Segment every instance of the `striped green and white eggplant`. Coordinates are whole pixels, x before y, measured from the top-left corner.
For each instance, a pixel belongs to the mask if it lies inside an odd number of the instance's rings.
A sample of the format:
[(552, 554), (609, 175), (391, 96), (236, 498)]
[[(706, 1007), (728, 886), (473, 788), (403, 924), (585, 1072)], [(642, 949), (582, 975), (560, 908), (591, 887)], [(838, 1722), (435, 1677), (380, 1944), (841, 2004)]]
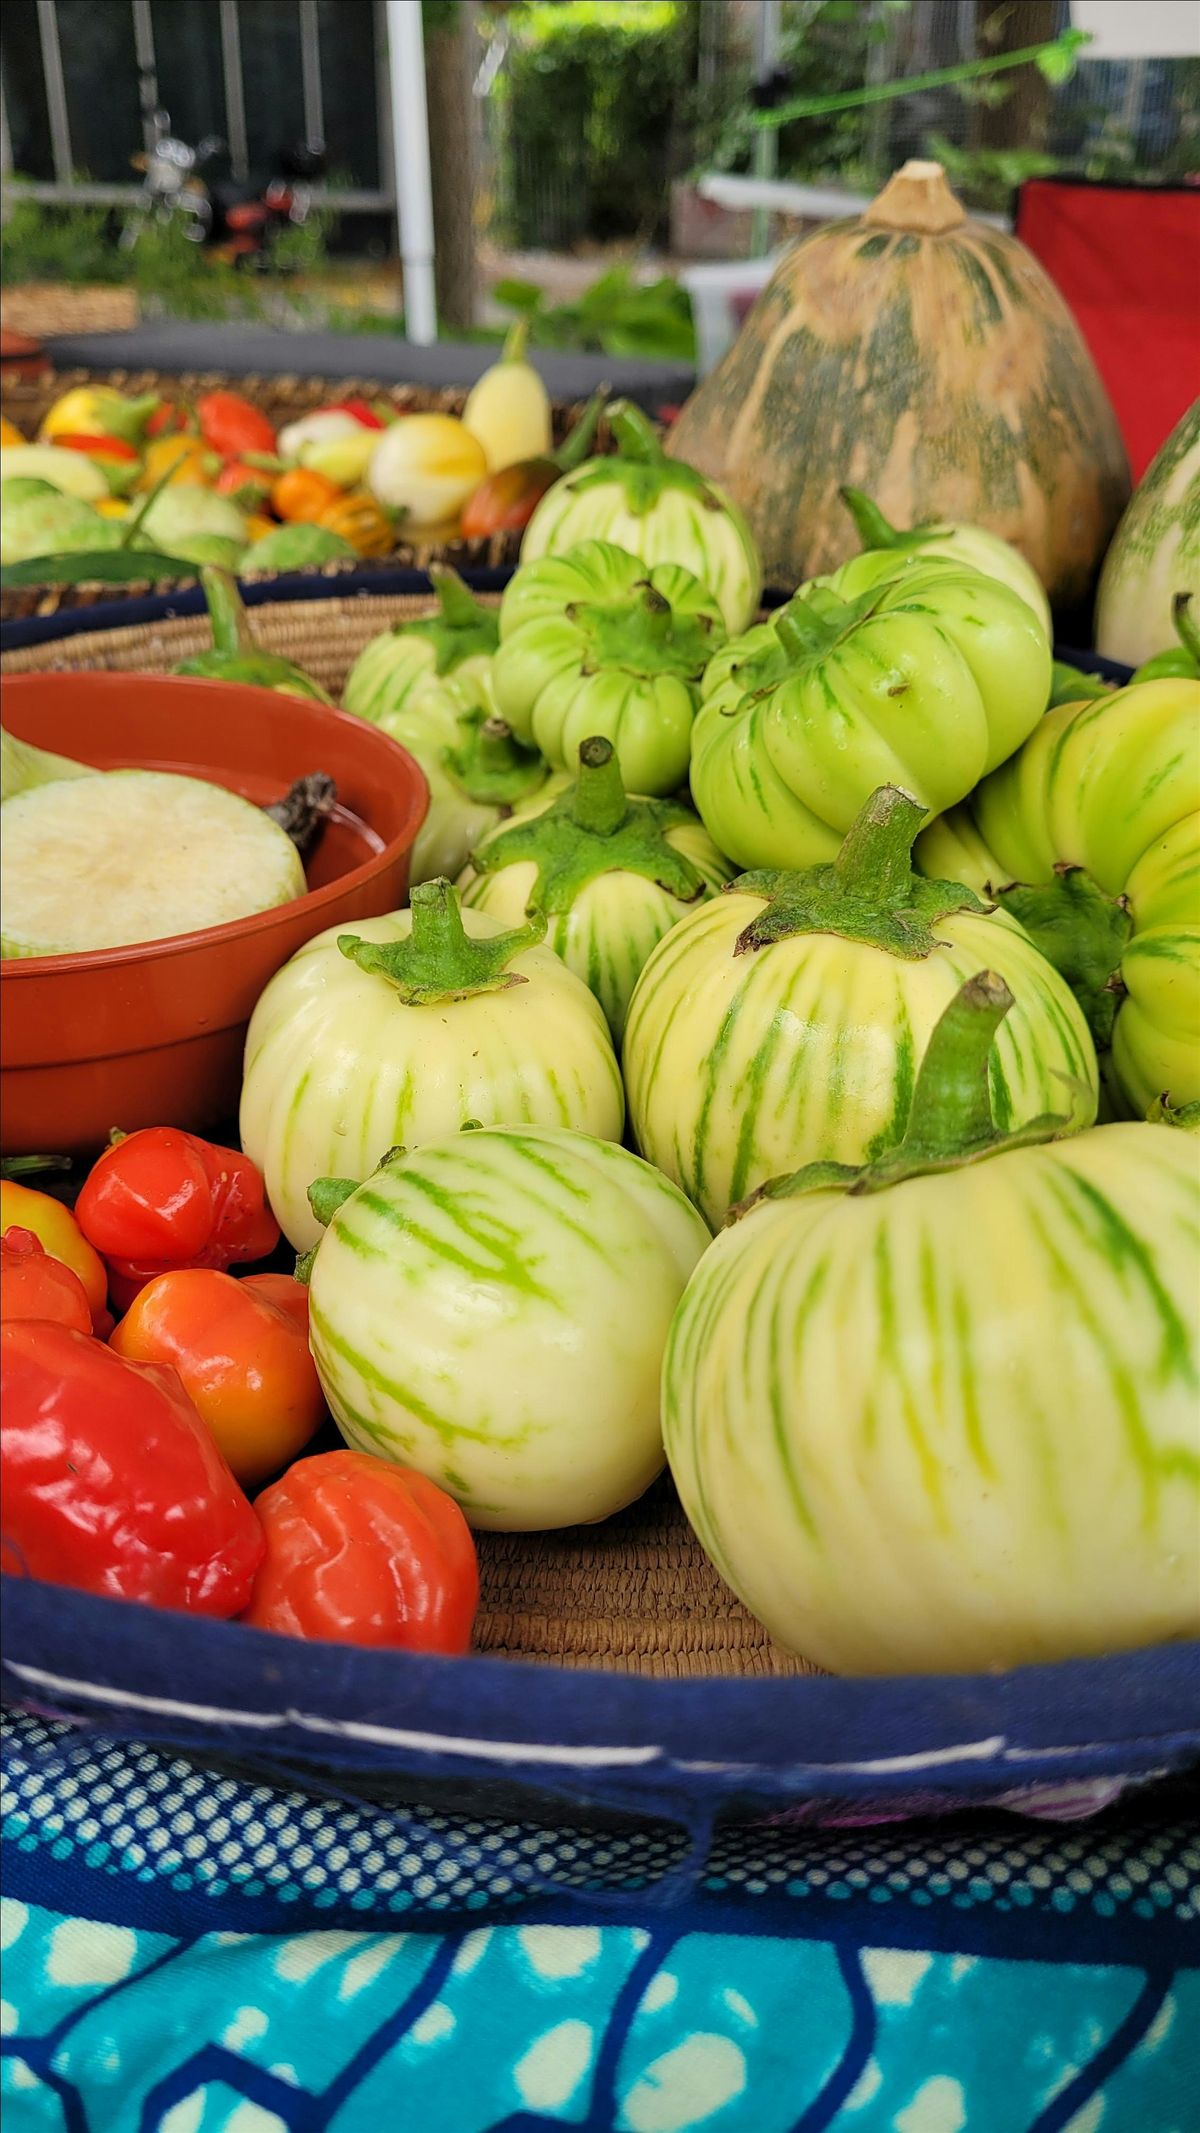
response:
[(393, 1155), (358, 1189), (325, 1179), (312, 1198), (329, 1225), (311, 1261), (310, 1338), (326, 1399), (348, 1443), (427, 1474), (454, 1496), (474, 1526), (537, 1531), (603, 1519), (640, 1495), (664, 1464), (658, 1405), (662, 1356), (673, 1311), (709, 1236), (683, 1195), (649, 1166), (616, 1145), (575, 1132), (545, 1128), (481, 1129)]
[(548, 800), (539, 792), (508, 824), (481, 840), (460, 883), (465, 905), (486, 911), (506, 924), (517, 924), (535, 908), (547, 914), (547, 943), (588, 986), (603, 1007), (615, 1044), (620, 1044), (630, 997), (641, 970), (656, 944), (687, 912), (729, 880), (732, 871), (690, 808), (678, 802), (627, 797), (611, 742), (597, 736), (581, 744), (577, 777)]
[(985, 780), (964, 804), (929, 826), (916, 843), (917, 864), (927, 873), (963, 882), (995, 897), (1021, 922), (1070, 984), (1087, 1014), (1114, 1104), (1121, 1114), (1143, 1118), (1160, 1095), (1179, 1107), (1200, 1099), (1200, 681), (1169, 679), (1143, 683), (1089, 702), (1064, 705), (1049, 714), (1016, 756)]
[(934, 519), (904, 531), (890, 523), (876, 503), (860, 489), (845, 485), (839, 492), (852, 517), (865, 551), (882, 555), (916, 556), (964, 564), (1004, 583), (1023, 597), (1042, 623), (1049, 639), (1052, 632), (1051, 609), (1042, 583), (1021, 552), (1008, 541), (979, 525)]
[(1056, 1140), (1054, 1118), (1006, 1136), (988, 1116), (985, 1046), (1012, 995), (986, 972), (948, 1008), (924, 1059), (905, 1142), (862, 1172), (825, 1163), (776, 1182), (715, 1240), (691, 1279), (673, 1325), (664, 1367), (664, 1438), (688, 1518), (721, 1574), (781, 1643), (833, 1669), (853, 1673), (982, 1670), (1121, 1650), (1200, 1633), (1200, 1149), (1194, 1136), (1160, 1124), (1120, 1123)]
[(706, 673), (692, 739), (691, 786), (697, 808), (716, 844), (743, 866), (803, 867), (831, 858), (872, 790), (894, 783), (936, 812), (955, 804), (1023, 742), (1044, 712), (1051, 689), (1051, 650), (1045, 629), (1024, 598), (994, 578), (953, 562), (867, 553), (801, 589), (776, 616), (718, 651)]
[(498, 641), (498, 613), (479, 604), (453, 570), (436, 564), (430, 567), (439, 603), (436, 614), (401, 623), (369, 642), (351, 669), (343, 694), (343, 708), (376, 724), (409, 751), (422, 769), (429, 792), (428, 809), (412, 853), (410, 884), (459, 873), (473, 844), (544, 783), (549, 769), (538, 751), (521, 746), (498, 715), (491, 686), (492, 657)]
[(652, 424), (627, 401), (611, 404), (606, 416), (619, 448), (566, 473), (539, 502), (523, 537), (521, 563), (564, 554), (581, 542), (596, 539), (615, 544), (637, 556), (646, 565), (684, 564), (716, 598), (728, 631), (745, 630), (757, 611), (762, 585), (762, 567), (755, 540), (742, 513), (723, 489), (680, 461), (666, 457)]
[(865, 807), (835, 862), (792, 874), (748, 874), (673, 929), (649, 958), (634, 993), (625, 1030), (624, 1069), (632, 1126), (641, 1152), (684, 1189), (714, 1228), (737, 1202), (768, 1178), (816, 1159), (859, 1164), (895, 1143), (905, 1131), (916, 1074), (938, 1018), (961, 983), (983, 967), (999, 971), (1018, 1001), (999, 1034), (989, 1069), (998, 1118), (1018, 1126), (1054, 1106), (1068, 1111), (1073, 1127), (1089, 1125), (1097, 1113), (1097, 1065), (1086, 1023), (1067, 986), (1017, 924), (953, 883), (922, 882), (911, 871), (908, 853), (924, 812), (912, 798), (885, 787)]
[(479, 604), (458, 575), (447, 566), (432, 564), (429, 572), (438, 601), (435, 614), (402, 621), (369, 642), (352, 665), (340, 699), (344, 709), (375, 724), (410, 709), (427, 687), (452, 675), (465, 683), (487, 678), (499, 637), (497, 610)]
[(726, 636), (715, 598), (688, 569), (674, 562), (650, 567), (614, 544), (592, 539), (564, 554), (521, 566), (505, 591), (500, 614), (501, 641), (492, 676), (498, 710), (520, 741), (537, 747), (556, 768), (574, 768), (581, 743), (597, 734), (613, 742), (628, 789), (656, 797), (673, 792), (686, 780), (693, 723), (705, 667)]
[(359, 922), (355, 934), (329, 928), (296, 953), (271, 980), (255, 1007), (248, 1030), (240, 1118), (242, 1146), (263, 1173), (271, 1205), (285, 1235), (302, 1252), (316, 1242), (319, 1232), (307, 1190), (317, 1176), (368, 1177), (386, 1151), (401, 1143), (413, 1147), (454, 1132), (468, 1122), (567, 1126), (617, 1142), (624, 1126), (624, 1100), (620, 1075), (602, 1012), (585, 985), (542, 943), (546, 920), (540, 914), (510, 932), (481, 911), (462, 914), (451, 883), (436, 880), (413, 890), (412, 909)]
[(410, 885), (460, 872), (474, 844), (511, 815), (518, 803), (545, 788), (550, 768), (538, 752), (520, 745), (497, 713), (487, 674), (452, 674), (442, 681), (429, 681), (413, 692), (404, 708), (383, 713), (377, 723), (415, 758), (425, 778), (429, 796), (428, 808), (414, 846), (410, 868)]

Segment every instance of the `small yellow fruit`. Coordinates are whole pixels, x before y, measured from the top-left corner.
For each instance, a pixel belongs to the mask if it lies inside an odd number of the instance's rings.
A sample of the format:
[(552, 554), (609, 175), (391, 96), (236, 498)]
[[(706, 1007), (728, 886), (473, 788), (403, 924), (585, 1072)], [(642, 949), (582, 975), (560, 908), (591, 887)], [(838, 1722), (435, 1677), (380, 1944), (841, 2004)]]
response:
[(454, 518), (488, 471), (484, 448), (459, 419), (439, 413), (405, 415), (380, 435), (368, 468), (367, 484), (378, 501), (388, 509), (402, 513), (401, 535), (439, 525)]

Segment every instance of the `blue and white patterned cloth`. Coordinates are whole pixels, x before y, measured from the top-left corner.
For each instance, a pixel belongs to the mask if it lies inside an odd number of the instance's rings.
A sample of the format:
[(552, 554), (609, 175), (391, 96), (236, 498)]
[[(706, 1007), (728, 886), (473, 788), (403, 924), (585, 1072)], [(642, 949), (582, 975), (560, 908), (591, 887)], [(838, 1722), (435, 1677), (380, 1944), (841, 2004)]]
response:
[(552, 1829), (315, 1797), (14, 1714), (5, 1755), (3, 2087), (6, 2133), (522, 2133), (559, 2126), (612, 2133), (1188, 2133), (1200, 2125), (1200, 1856), (1189, 1788), (1128, 1800), (1105, 1819), (1051, 1827), (978, 1814), (949, 1823), (832, 1829), (746, 1828), (720, 1833), (690, 1891), (667, 1903), (683, 1840), (664, 1828)]

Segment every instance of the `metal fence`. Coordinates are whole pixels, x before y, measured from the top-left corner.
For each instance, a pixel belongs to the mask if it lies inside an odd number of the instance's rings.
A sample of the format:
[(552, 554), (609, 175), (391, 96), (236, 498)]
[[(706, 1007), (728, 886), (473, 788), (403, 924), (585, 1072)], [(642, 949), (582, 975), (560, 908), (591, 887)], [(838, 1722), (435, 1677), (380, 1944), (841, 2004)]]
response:
[(269, 131), (277, 118), (297, 138), (325, 142), (330, 170), (349, 175), (317, 189), (316, 197), (340, 214), (393, 213), (385, 0), (7, 0), (0, 19), (0, 148), (5, 178), (19, 169), (35, 200), (120, 205), (137, 196), (137, 183), (123, 175), (139, 136), (147, 149), (153, 141), (153, 111), (165, 104), (175, 131), (191, 141), (212, 133), (223, 138), (231, 177), (241, 182), (274, 159), (282, 143)]

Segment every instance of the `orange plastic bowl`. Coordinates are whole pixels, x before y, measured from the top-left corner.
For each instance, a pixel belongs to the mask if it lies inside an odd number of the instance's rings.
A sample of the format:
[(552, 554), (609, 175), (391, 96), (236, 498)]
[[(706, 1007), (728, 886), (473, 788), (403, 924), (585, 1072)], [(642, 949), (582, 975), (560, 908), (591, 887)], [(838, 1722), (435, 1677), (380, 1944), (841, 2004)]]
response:
[(143, 944), (55, 957), (5, 960), (0, 967), (0, 1144), (5, 1154), (94, 1151), (111, 1130), (165, 1122), (201, 1131), (229, 1124), (237, 1112), (246, 1024), (267, 981), (298, 948), (324, 928), (395, 910), (406, 896), (411, 850), (428, 804), (424, 778), (409, 754), (374, 726), (319, 703), (237, 683), (133, 674), (90, 673), (13, 676), (3, 687), (3, 723), (18, 738), (105, 769), (135, 766), (199, 775), (263, 805), (281, 797), (298, 778), (320, 771), (334, 779), (339, 802), (307, 865), (308, 893), (290, 903), (234, 922)]

